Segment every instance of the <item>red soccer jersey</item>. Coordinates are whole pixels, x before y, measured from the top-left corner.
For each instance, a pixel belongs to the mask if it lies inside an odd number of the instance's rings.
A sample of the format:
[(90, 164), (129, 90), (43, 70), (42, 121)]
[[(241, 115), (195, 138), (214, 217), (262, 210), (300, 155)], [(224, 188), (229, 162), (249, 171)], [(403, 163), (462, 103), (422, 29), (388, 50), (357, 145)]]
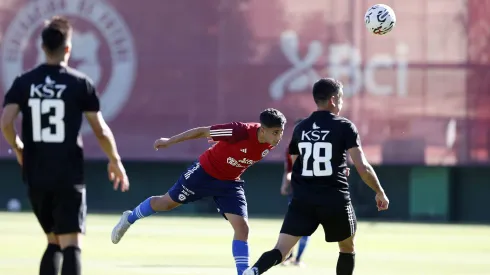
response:
[(222, 180), (239, 180), (241, 175), (246, 169), (266, 156), (273, 147), (272, 145), (265, 143), (259, 143), (257, 135), (257, 131), (260, 126), (260, 123), (248, 123), (235, 122), (231, 123), (211, 126), (210, 135), (213, 140), (218, 142), (208, 149), (200, 156), (199, 161), (202, 167), (208, 174), (217, 179)]

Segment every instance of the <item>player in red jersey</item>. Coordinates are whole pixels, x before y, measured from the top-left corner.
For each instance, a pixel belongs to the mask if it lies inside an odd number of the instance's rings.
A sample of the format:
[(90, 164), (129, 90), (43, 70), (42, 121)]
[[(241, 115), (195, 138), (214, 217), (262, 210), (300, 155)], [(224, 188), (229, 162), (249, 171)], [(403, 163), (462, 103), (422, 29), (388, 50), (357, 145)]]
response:
[(158, 150), (188, 140), (202, 138), (210, 138), (217, 143), (206, 151), (180, 177), (173, 187), (163, 196), (154, 196), (147, 199), (131, 211), (125, 211), (112, 233), (112, 243), (118, 243), (131, 225), (137, 220), (151, 215), (158, 212), (171, 210), (183, 204), (196, 201), (206, 197), (213, 197), (219, 211), (230, 223), (234, 230), (232, 249), (239, 275), (249, 266), (248, 234), (249, 230), (247, 216), (247, 204), (244, 191), (244, 182), (240, 177), (246, 169), (266, 156), (281, 140), (286, 120), (283, 114), (275, 109), (267, 109), (260, 114), (260, 123), (245, 123), (237, 122), (195, 128), (169, 138), (162, 138), (156, 141), (154, 147)]

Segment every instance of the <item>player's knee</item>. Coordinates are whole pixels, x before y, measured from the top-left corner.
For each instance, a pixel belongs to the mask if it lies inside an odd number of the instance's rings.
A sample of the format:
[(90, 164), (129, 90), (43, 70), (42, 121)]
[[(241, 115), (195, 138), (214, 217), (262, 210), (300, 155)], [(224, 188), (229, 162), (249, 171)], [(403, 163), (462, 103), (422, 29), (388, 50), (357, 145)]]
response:
[(227, 214), (229, 213), (225, 214), (225, 215), (234, 229), (234, 239), (237, 240), (247, 241), (248, 239), (249, 231), (249, 227), (247, 219), (238, 215), (232, 214)]
[(70, 234), (65, 234), (57, 235), (57, 238), (60, 246), (62, 250), (67, 247), (74, 247), (81, 248), (81, 244), (82, 234), (78, 233), (68, 233)]
[(58, 245), (59, 245), (59, 242), (57, 236), (52, 233), (50, 233), (45, 236), (47, 236), (47, 240), (49, 244)]
[(345, 240), (338, 243), (340, 252), (345, 253), (353, 253), (355, 252), (355, 248), (353, 236)]
[(236, 226), (234, 226), (234, 239), (245, 241), (249, 240), (248, 239), (249, 233), (249, 227), (247, 223), (243, 223)]

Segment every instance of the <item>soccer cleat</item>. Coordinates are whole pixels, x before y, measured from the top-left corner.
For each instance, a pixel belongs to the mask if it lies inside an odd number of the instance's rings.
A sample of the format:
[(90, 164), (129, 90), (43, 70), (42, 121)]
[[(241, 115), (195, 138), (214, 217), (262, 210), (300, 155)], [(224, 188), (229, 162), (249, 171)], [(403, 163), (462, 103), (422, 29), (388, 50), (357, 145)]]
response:
[(111, 237), (112, 243), (116, 244), (120, 241), (128, 229), (131, 225), (128, 221), (128, 217), (133, 213), (129, 210), (124, 212), (123, 213), (118, 223), (114, 228), (112, 231)]
[(292, 259), (287, 259), (281, 263), (281, 266), (288, 266), (292, 264)]
[(304, 262), (300, 261), (294, 261), (293, 264), (298, 267), (305, 267), (306, 265)]
[(259, 275), (259, 271), (258, 271), (257, 267), (251, 267), (253, 268), (249, 268), (245, 270), (242, 274), (243, 275)]

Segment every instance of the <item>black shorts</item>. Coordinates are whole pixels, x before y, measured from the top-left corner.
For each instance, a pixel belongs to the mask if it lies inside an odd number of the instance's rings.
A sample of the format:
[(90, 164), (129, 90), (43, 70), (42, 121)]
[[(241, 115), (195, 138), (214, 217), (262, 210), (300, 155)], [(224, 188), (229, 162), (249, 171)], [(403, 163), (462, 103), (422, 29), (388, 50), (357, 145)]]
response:
[(62, 234), (77, 233), (85, 233), (86, 219), (86, 213), (87, 209), (86, 204), (86, 194), (85, 187), (80, 188), (72, 187), (73, 188), (60, 189), (52, 191), (44, 190), (37, 188), (29, 188), (28, 193), (33, 210), (41, 226), (45, 233), (53, 233), (58, 235)]
[(324, 230), (325, 238), (326, 242), (338, 242), (344, 240), (355, 234), (357, 227), (357, 222), (354, 210), (351, 203), (349, 202), (336, 206), (332, 205), (317, 205), (309, 204), (299, 200), (293, 199), (289, 205), (281, 230), (282, 233), (294, 236), (309, 236), (313, 234), (321, 223)]

